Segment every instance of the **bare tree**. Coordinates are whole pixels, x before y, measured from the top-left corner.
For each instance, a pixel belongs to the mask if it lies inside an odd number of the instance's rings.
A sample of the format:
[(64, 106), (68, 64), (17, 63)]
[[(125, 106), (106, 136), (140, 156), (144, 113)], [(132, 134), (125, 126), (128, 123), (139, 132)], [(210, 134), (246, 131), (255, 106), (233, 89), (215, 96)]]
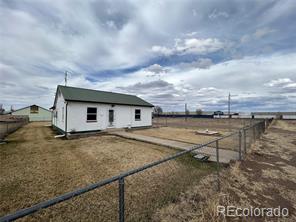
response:
[(155, 106), (153, 110), (153, 113), (158, 115), (163, 113), (163, 111), (161, 107), (159, 106)]
[(198, 115), (202, 115), (202, 110), (200, 109), (196, 109), (196, 114)]
[(3, 107), (3, 104), (0, 104), (0, 115), (4, 114), (5, 110)]

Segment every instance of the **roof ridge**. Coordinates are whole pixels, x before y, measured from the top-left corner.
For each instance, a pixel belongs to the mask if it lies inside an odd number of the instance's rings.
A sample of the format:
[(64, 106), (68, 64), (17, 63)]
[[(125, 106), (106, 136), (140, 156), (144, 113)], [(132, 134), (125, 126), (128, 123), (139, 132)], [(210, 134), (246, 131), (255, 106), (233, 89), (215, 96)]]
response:
[(101, 90), (91, 89), (79, 87), (68, 86), (58, 85), (58, 87), (74, 88), (76, 89), (89, 90), (99, 92), (111, 93), (116, 94), (124, 95), (129, 96), (133, 96), (137, 97), (141, 99), (141, 98), (136, 95), (122, 93), (114, 92), (107, 91)]
[(150, 103), (141, 98), (136, 95), (119, 93), (115, 92), (111, 92), (99, 90), (77, 87), (58, 85), (59, 86), (57, 88), (61, 91), (63, 95), (65, 100), (74, 101), (85, 101), (92, 102), (107, 103), (116, 104), (133, 105), (148, 106), (152, 107), (154, 106)]

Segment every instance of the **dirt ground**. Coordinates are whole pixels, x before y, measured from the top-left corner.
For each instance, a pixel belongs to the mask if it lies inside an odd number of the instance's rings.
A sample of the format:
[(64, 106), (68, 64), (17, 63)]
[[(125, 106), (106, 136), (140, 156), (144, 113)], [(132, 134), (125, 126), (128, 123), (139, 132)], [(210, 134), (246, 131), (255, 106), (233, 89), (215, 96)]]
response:
[(195, 118), (187, 118), (187, 120), (184, 118), (162, 118), (164, 117), (158, 118), (157, 117), (153, 119), (153, 125), (156, 126), (164, 126), (177, 127), (193, 129), (207, 129), (215, 131), (223, 132), (227, 132), (239, 129), (243, 127), (254, 123), (260, 121), (257, 119), (258, 120), (250, 119), (227, 119)]
[[(296, 221), (296, 125), (296, 121), (282, 121), (278, 120), (273, 123), (265, 134), (255, 143), (244, 161), (233, 163), (229, 169), (224, 169), (221, 173), (221, 192), (217, 192), (215, 186), (208, 186), (216, 183), (216, 175), (211, 175), (204, 178), (195, 186), (179, 197), (176, 202), (159, 210), (154, 216), (154, 221), (168, 221), (172, 222), (183, 221), (261, 221), (287, 221), (292, 222)], [(233, 206), (245, 208), (256, 207), (265, 208), (276, 207), (287, 208), (289, 211), (289, 216), (280, 218), (274, 217), (233, 217), (229, 217), (217, 216), (217, 205), (228, 206)]]
[[(44, 123), (30, 123), (9, 136), (7, 145), (0, 145), (1, 168), (0, 187), (0, 215), (4, 215), (59, 195), (112, 176), (129, 169), (135, 168), (162, 158), (177, 151), (163, 147), (112, 136), (98, 136), (69, 140), (54, 138), (54, 132)], [(194, 182), (198, 181), (202, 175), (206, 175), (213, 170), (213, 166), (209, 164), (204, 164), (195, 160), (190, 156), (186, 156), (130, 177), (126, 178), (126, 210), (129, 221), (149, 220), (153, 212), (171, 201)], [(104, 188), (93, 191), (81, 196), (41, 211), (32, 216), (26, 217), (22, 220), (38, 221), (43, 220), (63, 221), (67, 220), (100, 221), (112, 221), (117, 219), (118, 193), (118, 183), (114, 183)]]

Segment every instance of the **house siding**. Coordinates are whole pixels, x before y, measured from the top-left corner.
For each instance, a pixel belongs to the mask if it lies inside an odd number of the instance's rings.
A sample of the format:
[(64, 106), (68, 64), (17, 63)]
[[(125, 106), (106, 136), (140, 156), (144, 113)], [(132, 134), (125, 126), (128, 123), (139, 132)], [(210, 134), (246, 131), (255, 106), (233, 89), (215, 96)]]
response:
[[(61, 93), (57, 93), (57, 99), (54, 112), (53, 111), (52, 125), (53, 125), (59, 129), (59, 131), (65, 131), (66, 119), (66, 104), (62, 94)], [(55, 113), (57, 113), (57, 117), (56, 118)], [(61, 117), (65, 116), (64, 117), (64, 118)]]
[[(152, 108), (150, 107), (138, 106), (118, 105), (105, 104), (82, 102), (68, 102), (67, 113), (67, 132), (93, 131), (98, 130), (103, 130), (109, 128), (116, 128), (135, 127), (152, 126)], [(87, 107), (97, 107), (97, 122), (87, 122)], [(108, 120), (109, 109), (114, 109), (114, 121), (111, 127)], [(135, 109), (141, 109), (141, 121), (135, 121)]]

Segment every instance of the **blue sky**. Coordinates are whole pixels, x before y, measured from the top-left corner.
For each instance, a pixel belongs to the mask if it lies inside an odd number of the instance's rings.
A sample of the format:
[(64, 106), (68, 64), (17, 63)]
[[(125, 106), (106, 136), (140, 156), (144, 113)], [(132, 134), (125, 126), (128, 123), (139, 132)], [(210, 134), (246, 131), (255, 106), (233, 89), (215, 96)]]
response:
[(237, 111), (296, 111), (296, 5), (294, 0), (268, 1), (255, 0), (241, 1), (218, 0), (202, 1), (198, 0), (138, 1), (97, 1), (91, 0), (77, 1), (63, 0), (59, 1), (31, 0), (0, 0), (0, 101), (7, 109), (11, 105), (17, 108), (35, 103), (48, 108), (52, 105), (56, 86), (64, 83), (64, 70), (70, 71), (68, 85), (117, 92), (135, 94), (168, 111), (183, 110), (185, 102), (191, 110), (227, 110), (227, 94), (232, 93), (232, 110)]

